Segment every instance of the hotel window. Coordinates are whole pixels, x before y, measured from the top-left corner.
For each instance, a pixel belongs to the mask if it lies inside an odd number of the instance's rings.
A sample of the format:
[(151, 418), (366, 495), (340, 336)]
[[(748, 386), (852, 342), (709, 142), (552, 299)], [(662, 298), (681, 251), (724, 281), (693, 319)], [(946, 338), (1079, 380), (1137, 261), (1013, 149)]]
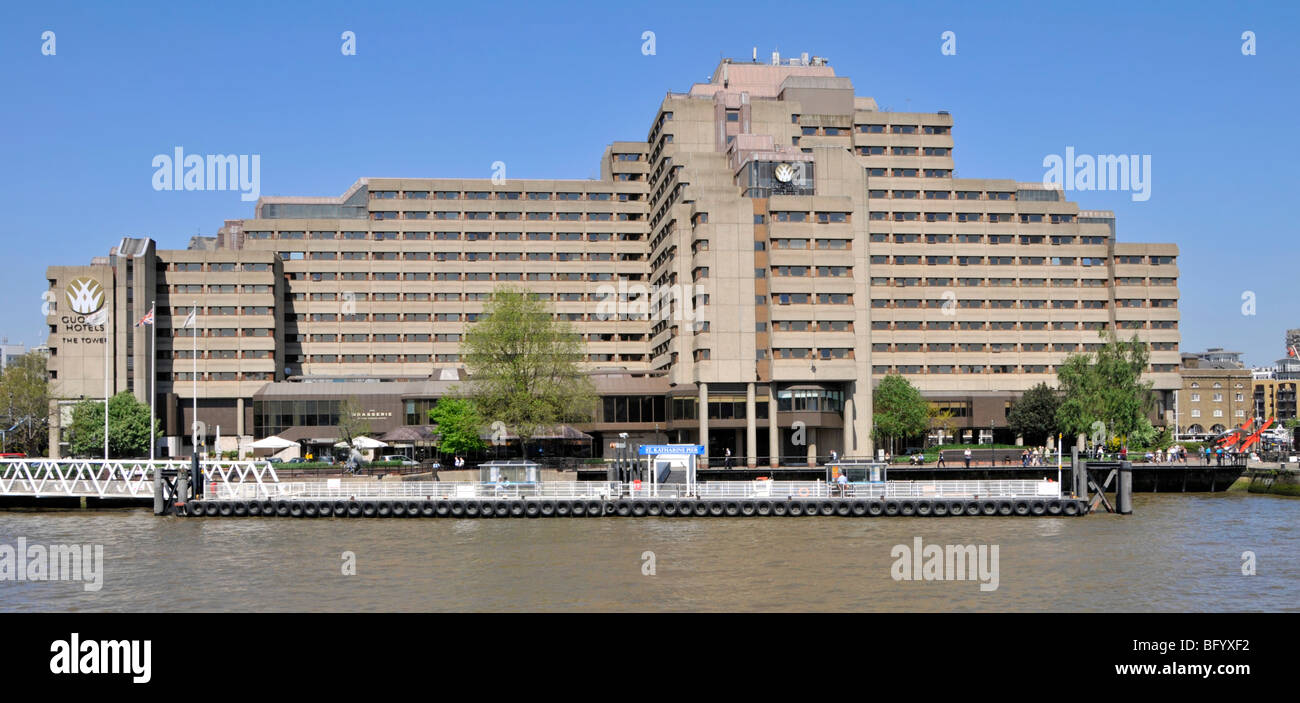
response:
[(799, 212), (779, 211), (771, 213), (774, 221), (779, 222), (806, 222), (809, 214), (805, 212)]

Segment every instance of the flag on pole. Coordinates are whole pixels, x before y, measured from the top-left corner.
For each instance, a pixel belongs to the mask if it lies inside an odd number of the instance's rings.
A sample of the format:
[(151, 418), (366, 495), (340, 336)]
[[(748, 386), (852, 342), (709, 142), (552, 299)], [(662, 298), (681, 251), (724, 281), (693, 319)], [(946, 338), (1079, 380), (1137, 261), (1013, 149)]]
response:
[(196, 308), (193, 308), (189, 314), (182, 325), (182, 327), (196, 327)]
[(153, 325), (154, 321), (154, 309), (152, 308), (134, 325), (138, 327), (149, 325)]

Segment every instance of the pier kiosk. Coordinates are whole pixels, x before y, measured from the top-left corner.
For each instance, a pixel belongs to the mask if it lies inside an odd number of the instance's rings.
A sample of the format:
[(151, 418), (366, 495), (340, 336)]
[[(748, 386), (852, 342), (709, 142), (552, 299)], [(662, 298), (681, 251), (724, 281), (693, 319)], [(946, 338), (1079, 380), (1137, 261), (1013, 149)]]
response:
[(876, 461), (852, 459), (830, 463), (827, 467), (827, 482), (833, 484), (841, 473), (845, 474), (849, 483), (882, 483), (887, 481), (887, 464), (882, 461)]
[(685, 444), (668, 444), (666, 445), (640, 445), (638, 454), (647, 457), (652, 495), (656, 495), (659, 484), (684, 484), (687, 494), (695, 494), (697, 460), (704, 452), (703, 445)]
[(504, 482), (514, 484), (534, 484), (540, 482), (540, 465), (534, 462), (517, 460), (513, 461), (501, 460), (479, 464), (479, 483), (497, 483)]

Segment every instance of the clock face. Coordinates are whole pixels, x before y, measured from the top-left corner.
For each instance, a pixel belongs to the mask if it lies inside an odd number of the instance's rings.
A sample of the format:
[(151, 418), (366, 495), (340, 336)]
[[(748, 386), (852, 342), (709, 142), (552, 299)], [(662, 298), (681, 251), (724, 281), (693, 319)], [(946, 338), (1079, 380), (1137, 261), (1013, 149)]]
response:
[(774, 174), (777, 180), (784, 183), (789, 183), (795, 176), (795, 168), (790, 164), (783, 163), (778, 165), (775, 169)]

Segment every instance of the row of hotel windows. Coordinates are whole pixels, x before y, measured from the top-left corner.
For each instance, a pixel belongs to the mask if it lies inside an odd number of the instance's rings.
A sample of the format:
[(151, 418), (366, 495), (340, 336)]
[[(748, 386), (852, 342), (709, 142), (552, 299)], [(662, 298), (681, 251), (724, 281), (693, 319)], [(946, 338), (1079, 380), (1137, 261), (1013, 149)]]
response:
[[(912, 255), (881, 255), (870, 256), (870, 264), (917, 265), (948, 265), (955, 264), (961, 266), (986, 264), (991, 265), (1040, 265), (1063, 266), (1106, 266), (1107, 260), (1101, 257), (988, 256)], [(1116, 256), (1115, 261), (1116, 265), (1129, 264), (1145, 264), (1148, 257), (1136, 256)], [(1173, 265), (1175, 260), (1173, 256), (1150, 256), (1150, 265)]]
[[(376, 190), (370, 192), (370, 198), (380, 200), (392, 199), (479, 200), (517, 200), (524, 199), (536, 201), (578, 201), (582, 200), (601, 201), (625, 200), (629, 197), (640, 198), (638, 193), (586, 192), (545, 192), (531, 191), (524, 193), (517, 191), (409, 191)], [(641, 160), (641, 154), (615, 154), (616, 161), (634, 161)]]
[[(963, 299), (951, 301), (943, 299), (872, 299), (871, 304), (872, 308), (941, 308), (954, 302), (956, 307), (964, 309), (1043, 309), (1049, 307), (1053, 309), (1105, 309), (1109, 307), (1107, 300), (1056, 300), (1026, 299), (1022, 300), (1004, 299)], [(1115, 308), (1177, 308), (1177, 299), (1115, 299)]]
[[(498, 232), (474, 231), (470, 232), (444, 231), (431, 232), (427, 231), (346, 231), (341, 233), (325, 231), (255, 231), (246, 233), (250, 239), (265, 240), (273, 239), (288, 240), (333, 240), (337, 239), (350, 240), (394, 241), (399, 239), (409, 241), (423, 241), (427, 240), (446, 241), (464, 240), (469, 241), (590, 241), (594, 242), (615, 241), (636, 241), (641, 239), (642, 233), (578, 232)], [(179, 270), (202, 270), (198, 269), (174, 269)]]
[(205, 264), (201, 262), (178, 262), (170, 263), (169, 270), (179, 272), (199, 272), (203, 271), (216, 272), (270, 272), (273, 266), (269, 263), (260, 263), (212, 262)]
[[(855, 130), (859, 133), (876, 133), (942, 135), (951, 135), (951, 126), (947, 125), (886, 124), (863, 123), (854, 125), (853, 129), (846, 127), (824, 126), (801, 126), (802, 135), (843, 136), (849, 135)], [(800, 116), (796, 114), (792, 116), (792, 123), (798, 123)]]
[[(779, 277), (809, 277), (813, 267), (805, 266), (781, 266), (770, 266), (772, 274)], [(816, 266), (815, 277), (847, 277), (852, 276), (853, 266)], [(766, 269), (755, 269), (755, 278), (763, 278), (766, 274)], [(707, 277), (708, 267), (701, 267), (705, 273), (700, 277)]]
[(488, 220), (515, 221), (523, 219), (530, 221), (590, 221), (597, 222), (620, 221), (644, 221), (644, 213), (627, 213), (593, 212), (589, 213), (571, 212), (516, 212), (458, 211), (402, 211), (375, 211), (370, 213), (371, 219), (377, 221), (402, 220)]
[[(892, 242), (902, 244), (927, 242), (927, 244), (946, 243), (959, 243), (982, 244), (987, 243), (991, 245), (1012, 244), (1016, 242), (1015, 235), (1007, 234), (954, 234), (884, 233), (870, 233), (869, 238), (872, 243)], [(1045, 239), (1045, 235), (1019, 235), (1019, 244), (1030, 245), (1049, 243), (1053, 245), (1072, 245), (1076, 243), (1087, 245), (1101, 245), (1106, 243), (1106, 236), (1091, 236), (1053, 235)]]
[[(422, 313), (375, 312), (371, 313), (298, 313), (285, 316), (286, 322), (476, 322), (484, 314), (480, 312)], [(560, 321), (587, 321), (650, 320), (649, 312), (592, 313), (562, 312), (552, 313), (553, 319)], [(199, 327), (198, 337), (273, 337), (273, 330), (264, 328), (227, 328)], [(194, 328), (182, 328), (160, 329), (160, 335), (179, 337), (192, 337)], [(696, 296), (694, 304), (699, 307), (710, 304), (706, 295)], [(180, 319), (185, 313), (173, 316)]]
[[(341, 251), (314, 251), (305, 256), (306, 260), (344, 260), (348, 261), (365, 260), (390, 261), (400, 260), (415, 261), (523, 261), (641, 261), (645, 257), (643, 253), (583, 252), (495, 252), (484, 251), (450, 252), (408, 251), (404, 252), (388, 251)], [(281, 258), (290, 261), (303, 260), (302, 252), (280, 252)]]
[[(1059, 330), (1081, 330), (1102, 331), (1110, 328), (1109, 322), (1101, 321), (1022, 321), (1018, 323), (1013, 321), (989, 321), (965, 320), (958, 322), (943, 320), (931, 320), (927, 321), (915, 320), (873, 320), (870, 327), (874, 331), (897, 330), (1011, 330), (1042, 331), (1050, 329)], [(1174, 320), (1119, 320), (1114, 328), (1122, 330), (1155, 329), (1167, 330), (1178, 329), (1178, 322)]]
[[(942, 287), (952, 286), (955, 279), (957, 286), (968, 287), (990, 286), (995, 287), (1047, 287), (1049, 278), (978, 278), (916, 277), (871, 277), (871, 286), (917, 287), (921, 286)], [(1172, 277), (1115, 277), (1115, 285), (1126, 286), (1173, 286), (1177, 285), (1177, 279)], [(1082, 280), (1082, 287), (1106, 287), (1108, 279), (1051, 278), (1049, 283), (1053, 287), (1079, 287)]]
[(952, 170), (929, 168), (925, 169), (909, 168), (893, 168), (871, 167), (866, 169), (867, 175), (871, 177), (893, 177), (914, 178), (918, 177), (933, 178), (952, 178)]
[[(1100, 343), (1077, 343), (1073, 342), (1059, 343), (1030, 342), (964, 343), (922, 343), (918, 342), (902, 343), (882, 343), (872, 343), (873, 352), (1009, 352), (1021, 351), (1028, 352), (1094, 352), (1105, 346)], [(1150, 342), (1146, 344), (1151, 351), (1177, 351), (1177, 342)]]
[[(205, 373), (201, 372), (197, 374), (197, 381), (274, 381), (274, 372), (211, 372)], [(170, 380), (180, 382), (180, 381), (189, 382), (196, 380), (193, 372), (175, 372), (170, 375)], [(168, 381), (168, 374), (158, 373), (158, 380)]]
[(873, 145), (871, 146), (857, 146), (857, 154), (865, 156), (880, 156), (884, 155), (905, 156), (951, 157), (953, 149), (949, 147), (885, 146)]
[[(793, 211), (772, 211), (770, 215), (773, 222), (793, 222), (797, 223), (810, 222), (821, 224), (844, 223), (851, 222), (850, 212), (815, 212)], [(707, 213), (697, 213), (693, 218), (692, 223), (697, 224), (708, 223)], [(764, 224), (763, 215), (755, 215), (754, 224)]]
[[(1109, 323), (1102, 321), (995, 321), (965, 320), (960, 321), (874, 320), (872, 330), (949, 330), (953, 329), (964, 330), (1106, 330)], [(287, 322), (476, 322), (483, 313), (394, 313), (349, 314), (329, 313), (298, 314), (286, 317)], [(223, 328), (201, 327), (197, 336), (214, 338), (227, 337), (272, 337), (275, 331), (265, 328)], [(554, 313), (552, 318), (563, 321), (649, 320), (648, 314), (625, 313), (615, 314), (591, 313)], [(1177, 329), (1177, 320), (1122, 320), (1117, 322), (1117, 329)], [(173, 337), (195, 337), (193, 328), (173, 328), (170, 332)], [(707, 305), (707, 300), (696, 304)], [(165, 337), (168, 333), (165, 328), (162, 333)]]
[[(1056, 367), (1051, 365), (979, 364), (968, 364), (964, 365), (872, 365), (872, 372), (875, 376), (893, 373), (910, 375), (929, 374), (1008, 374), (1015, 373), (1038, 374), (1054, 373)], [(1147, 368), (1147, 372), (1158, 373), (1175, 372), (1178, 364), (1152, 364)]]
[[(892, 220), (898, 222), (920, 221), (933, 222), (942, 222), (953, 221), (961, 223), (972, 222), (1008, 223), (1017, 221), (1015, 213), (938, 212), (894, 211), (890, 212), (877, 210), (872, 210), (869, 214), (869, 219), (877, 221)], [(1064, 214), (1020, 213), (1018, 221), (1022, 223), (1039, 223), (1062, 224), (1075, 222), (1074, 215)]]
[(203, 350), (177, 349), (175, 350), (158, 350), (157, 359), (182, 359), (186, 360), (199, 359), (274, 359), (274, 351), (269, 349), (251, 350)]
[[(460, 355), (455, 353), (445, 354), (313, 354), (286, 360), (292, 363), (403, 363), (456, 362), (460, 361)], [(645, 354), (627, 353), (629, 354), (587, 354), (584, 359), (586, 363), (629, 362), (643, 363), (647, 360)]]
[[(286, 343), (291, 344), (330, 342), (366, 342), (385, 343), (404, 342), (408, 343), (419, 342), (459, 343), (464, 335), (457, 333), (415, 333), (411, 334), (381, 333), (370, 334), (366, 333), (314, 333), (309, 335), (295, 334), (286, 334)], [(574, 335), (584, 341), (591, 342), (645, 341), (647, 335), (643, 333), (578, 333)]]

